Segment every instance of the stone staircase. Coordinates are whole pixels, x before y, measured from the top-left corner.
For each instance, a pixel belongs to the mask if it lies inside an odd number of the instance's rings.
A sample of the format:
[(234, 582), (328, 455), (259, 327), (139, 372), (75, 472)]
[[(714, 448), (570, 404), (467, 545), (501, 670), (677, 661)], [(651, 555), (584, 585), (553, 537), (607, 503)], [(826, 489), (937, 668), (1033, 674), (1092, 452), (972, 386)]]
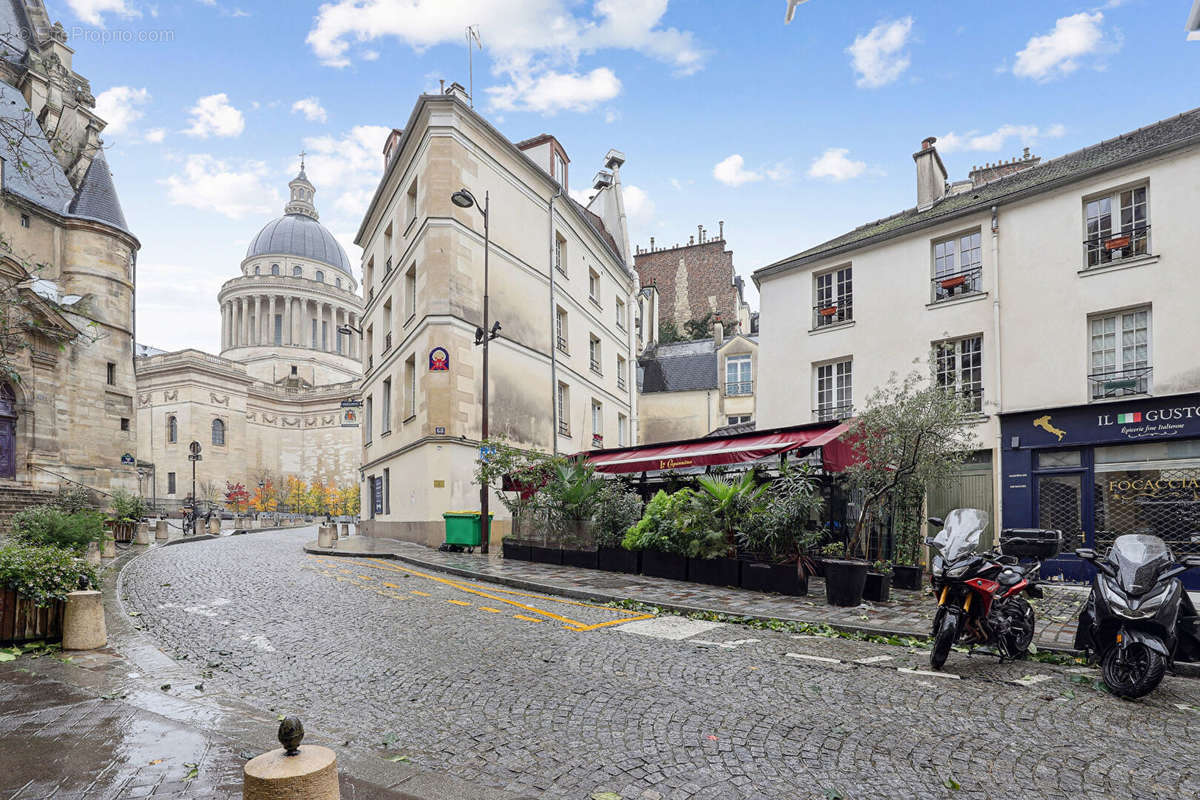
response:
[(47, 503), (54, 499), (54, 492), (11, 485), (0, 485), (0, 535), (8, 533), (8, 519), (18, 511), (31, 506)]

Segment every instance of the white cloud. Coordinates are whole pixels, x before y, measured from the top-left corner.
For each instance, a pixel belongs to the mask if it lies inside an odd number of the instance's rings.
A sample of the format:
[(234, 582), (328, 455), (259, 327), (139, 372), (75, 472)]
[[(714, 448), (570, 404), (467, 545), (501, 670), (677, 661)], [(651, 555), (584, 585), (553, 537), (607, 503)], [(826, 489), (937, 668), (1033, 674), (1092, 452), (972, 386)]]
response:
[(568, 192), (569, 196), (577, 202), (586, 207), (594, 195), (593, 191), (589, 189), (569, 189)]
[(187, 157), (181, 174), (173, 174), (163, 181), (167, 188), (169, 200), (174, 204), (219, 213), (232, 219), (238, 219), (253, 215), (264, 215), (278, 210), (282, 201), (277, 190), (270, 185), (271, 180), (269, 171), (263, 162), (247, 161), (235, 167), (208, 154), (194, 154)]
[(791, 176), (792, 172), (790, 165), (785, 161), (781, 161), (772, 166), (765, 169), (765, 173), (767, 178), (772, 181), (781, 181), (785, 180)]
[(115, 86), (97, 95), (95, 108), (96, 114), (107, 122), (104, 133), (116, 135), (129, 131), (131, 126), (145, 115), (138, 107), (150, 102), (150, 95), (147, 89), (127, 86)]
[(739, 154), (732, 154), (714, 166), (713, 171), (713, 177), (724, 184), (735, 187), (745, 183), (759, 181), (764, 176), (760, 173), (744, 169), (744, 158)]
[(646, 222), (654, 216), (655, 204), (644, 190), (635, 185), (623, 185), (622, 198), (627, 217), (633, 222)]
[(191, 126), (183, 132), (188, 135), (203, 138), (211, 136), (226, 137), (235, 137), (241, 134), (245, 126), (245, 121), (242, 112), (231, 105), (225, 92), (198, 98), (196, 105), (188, 110), (191, 117)]
[(162, 128), (154, 128), (147, 131), (144, 137), (145, 141), (152, 143), (159, 143), (163, 142), (166, 136), (166, 130)]
[(880, 22), (866, 34), (858, 36), (845, 51), (851, 56), (852, 66), (858, 76), (856, 83), (860, 88), (878, 88), (895, 81), (910, 64), (910, 56), (903, 50), (908, 43), (913, 25), (912, 16), (890, 22)]
[(1045, 81), (1070, 74), (1080, 67), (1079, 59), (1085, 56), (1098, 58), (1116, 51), (1120, 46), (1119, 36), (1106, 36), (1103, 26), (1104, 17), (1102, 11), (1091, 13), (1083, 12), (1057, 19), (1053, 30), (1048, 34), (1031, 37), (1024, 48), (1016, 54), (1016, 59), (1012, 71), (1016, 76), (1031, 78), (1037, 81)]
[(1063, 136), (1067, 129), (1061, 124), (1055, 124), (1045, 129), (1032, 125), (1022, 125), (1004, 124), (992, 132), (982, 133), (975, 131), (970, 131), (960, 135), (952, 131), (937, 138), (937, 148), (944, 153), (959, 151), (981, 151), (992, 152), (1002, 150), (1008, 141), (1014, 138), (1022, 145), (1033, 145), (1041, 138), (1057, 138)]
[(308, 121), (312, 121), (323, 122), (327, 121), (327, 112), (321, 105), (318, 97), (312, 96), (297, 101), (290, 107), (293, 113), (302, 113)]
[(819, 157), (814, 160), (808, 171), (809, 178), (828, 178), (834, 181), (841, 181), (860, 176), (866, 169), (866, 163), (848, 158), (849, 149), (844, 148), (829, 148)]
[(68, 4), (77, 17), (82, 21), (91, 25), (104, 26), (103, 14), (110, 13), (125, 17), (131, 17), (140, 16), (140, 12), (128, 6), (125, 0), (68, 0)]
[[(317, 203), (319, 208), (329, 212), (338, 222), (356, 228), (366, 210), (382, 173), (383, 165), (382, 147), (392, 128), (384, 126), (359, 125), (340, 135), (327, 135), (304, 138), (303, 144), (308, 153), (306, 161), (306, 172), (317, 189)], [(322, 198), (322, 189), (331, 193), (336, 190), (339, 194)], [(294, 174), (298, 162), (289, 170)]]
[(537, 76), (514, 74), (510, 85), (486, 89), (493, 108), (505, 111), (528, 111), (552, 115), (561, 110), (582, 112), (615, 98), (621, 91), (621, 82), (610, 69), (602, 67), (585, 74), (547, 71)]

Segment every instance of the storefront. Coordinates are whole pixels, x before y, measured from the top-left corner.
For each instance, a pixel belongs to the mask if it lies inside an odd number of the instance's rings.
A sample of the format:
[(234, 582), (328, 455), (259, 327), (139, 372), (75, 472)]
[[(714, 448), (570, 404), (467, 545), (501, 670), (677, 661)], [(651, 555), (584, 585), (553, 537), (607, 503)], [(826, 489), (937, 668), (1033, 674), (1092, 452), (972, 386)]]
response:
[[(1200, 393), (1001, 415), (1003, 486), (1003, 526), (1055, 528), (1063, 531), (1063, 555), (1044, 566), (1043, 576), (1060, 575), (1069, 580), (1090, 579), (1090, 567), (1073, 555), (1074, 548), (1088, 546), (1104, 552), (1118, 535), (1129, 533), (1151, 534), (1164, 540), (1177, 558), (1200, 553)], [(1192, 570), (1182, 577), (1189, 589), (1200, 589), (1200, 570)]]

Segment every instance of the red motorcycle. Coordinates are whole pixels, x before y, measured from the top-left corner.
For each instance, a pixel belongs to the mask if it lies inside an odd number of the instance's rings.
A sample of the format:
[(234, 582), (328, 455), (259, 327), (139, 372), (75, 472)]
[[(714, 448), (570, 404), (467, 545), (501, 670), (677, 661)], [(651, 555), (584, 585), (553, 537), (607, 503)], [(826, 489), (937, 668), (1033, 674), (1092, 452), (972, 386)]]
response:
[(1001, 658), (1018, 659), (1026, 656), (1034, 635), (1035, 621), (1034, 611), (1024, 596), (1042, 597), (1036, 580), (1041, 560), (1022, 566), (1017, 556), (1045, 558), (1057, 553), (1061, 534), (1057, 531), (1008, 529), (1001, 533), (1001, 554), (981, 551), (981, 538), (988, 524), (987, 513), (977, 509), (955, 509), (944, 519), (930, 518), (929, 522), (942, 528), (938, 534), (925, 540), (933, 552), (931, 567), (932, 583), (939, 600), (933, 623), (930, 663), (934, 669), (942, 668), (954, 643), (995, 648)]

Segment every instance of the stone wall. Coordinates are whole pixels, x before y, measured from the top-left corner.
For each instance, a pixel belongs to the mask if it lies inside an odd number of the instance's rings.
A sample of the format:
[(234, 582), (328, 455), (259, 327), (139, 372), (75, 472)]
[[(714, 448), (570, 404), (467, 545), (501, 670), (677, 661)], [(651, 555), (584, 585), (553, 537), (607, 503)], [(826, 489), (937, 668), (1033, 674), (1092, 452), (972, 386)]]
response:
[(734, 273), (732, 251), (725, 250), (725, 239), (711, 239), (704, 242), (639, 252), (635, 254), (635, 266), (643, 286), (654, 285), (659, 293), (658, 305), (660, 320), (674, 322), (681, 331), (685, 323), (694, 319), (700, 319), (710, 312), (720, 315), (726, 326), (727, 333), (733, 333), (738, 320), (738, 299), (737, 290), (733, 283)]

